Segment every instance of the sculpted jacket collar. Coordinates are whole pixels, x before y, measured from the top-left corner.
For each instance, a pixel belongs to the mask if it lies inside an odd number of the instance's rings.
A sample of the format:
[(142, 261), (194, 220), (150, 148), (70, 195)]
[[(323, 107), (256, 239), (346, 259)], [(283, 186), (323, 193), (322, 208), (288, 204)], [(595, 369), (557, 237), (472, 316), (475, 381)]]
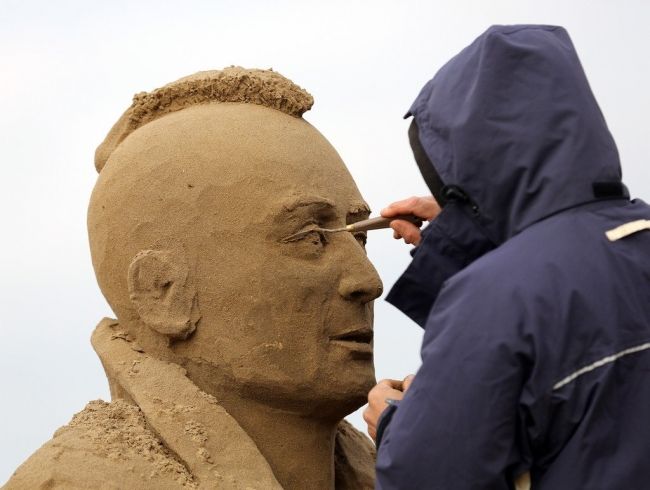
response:
[[(117, 322), (108, 318), (101, 321), (92, 336), (92, 344), (98, 355), (110, 380), (113, 397), (123, 398), (137, 405), (143, 413), (148, 423), (167, 448), (176, 455), (199, 483), (200, 488), (213, 488), (217, 482), (228, 487), (245, 488), (282, 489), (269, 465), (253, 441), (230, 414), (210, 395), (202, 391), (187, 378), (181, 366), (149, 357), (120, 330)], [(353, 453), (358, 455), (362, 445), (359, 434), (344, 421), (339, 426), (336, 444), (336, 462), (337, 488), (373, 488), (374, 476), (366, 470), (369, 465), (353, 466), (354, 460), (347, 457)], [(362, 450), (361, 453), (374, 460), (374, 453)], [(255, 468), (255, 473), (248, 469)]]

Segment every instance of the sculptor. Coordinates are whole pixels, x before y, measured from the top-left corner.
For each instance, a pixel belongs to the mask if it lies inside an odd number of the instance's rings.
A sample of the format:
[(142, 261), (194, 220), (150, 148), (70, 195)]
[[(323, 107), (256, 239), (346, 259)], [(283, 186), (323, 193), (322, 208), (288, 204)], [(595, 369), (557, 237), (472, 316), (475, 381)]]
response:
[[(301, 116), (314, 102), (308, 93), (274, 71), (233, 68), (199, 73), (137, 96), (97, 150), (95, 162), (99, 175), (89, 206), (88, 225), (93, 264), (100, 287), (117, 318), (100, 321), (91, 341), (105, 369), (113, 401), (92, 401), (16, 471), (5, 488), (104, 488), (371, 489), (374, 484), (374, 448), (370, 441), (344, 421), (343, 417), (365, 403), (366, 393), (375, 383), (372, 356), (372, 301), (381, 294), (381, 282), (364, 252), (365, 236), (346, 233), (326, 236), (315, 228), (335, 228), (367, 217), (370, 212), (338, 154), (325, 138)], [(302, 230), (310, 231), (302, 240), (287, 242), (284, 238)]]

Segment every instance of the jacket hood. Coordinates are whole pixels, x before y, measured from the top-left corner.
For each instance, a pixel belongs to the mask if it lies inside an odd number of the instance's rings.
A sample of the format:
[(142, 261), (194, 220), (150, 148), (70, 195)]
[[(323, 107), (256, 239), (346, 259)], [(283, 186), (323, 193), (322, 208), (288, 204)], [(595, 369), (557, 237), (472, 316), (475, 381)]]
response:
[(493, 26), (447, 63), (422, 90), (409, 111), (416, 120), (422, 145), (444, 184), (462, 189), (477, 209), (481, 224), (493, 242), (499, 244), (539, 220), (562, 210), (593, 200), (617, 185), (621, 187), (621, 171), (617, 148), (591, 90), (569, 35), (563, 28), (554, 26)]

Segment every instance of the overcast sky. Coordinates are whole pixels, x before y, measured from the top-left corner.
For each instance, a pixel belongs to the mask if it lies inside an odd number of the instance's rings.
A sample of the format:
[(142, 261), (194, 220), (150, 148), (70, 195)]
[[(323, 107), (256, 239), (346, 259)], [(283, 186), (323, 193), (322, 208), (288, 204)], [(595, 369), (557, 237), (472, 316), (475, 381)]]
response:
[[(493, 23), (544, 23), (565, 25), (573, 39), (594, 91), (619, 146), (626, 181), (634, 196), (650, 199), (650, 140), (647, 121), (650, 110), (650, 30), (650, 1), (622, 1), (390, 1), (266, 2), (248, 1), (52, 1), (0, 0), (0, 217), (2, 225), (0, 281), (0, 484), (15, 468), (90, 400), (110, 397), (105, 377), (88, 339), (100, 318), (112, 315), (95, 282), (89, 254), (85, 222), (88, 199), (97, 176), (93, 164), (93, 151), (138, 91), (148, 91), (193, 72), (233, 65), (275, 69), (315, 95), (315, 107), (304, 116), (336, 146), (374, 211), (394, 200), (427, 191), (410, 156), (403, 116), (420, 89), (439, 67)], [(376, 376), (401, 378), (419, 367), (420, 328), (380, 299), (376, 303)], [(392, 240), (389, 232), (371, 232), (367, 250), (388, 290), (409, 261), (408, 247)], [(358, 411), (350, 419), (362, 428)]]

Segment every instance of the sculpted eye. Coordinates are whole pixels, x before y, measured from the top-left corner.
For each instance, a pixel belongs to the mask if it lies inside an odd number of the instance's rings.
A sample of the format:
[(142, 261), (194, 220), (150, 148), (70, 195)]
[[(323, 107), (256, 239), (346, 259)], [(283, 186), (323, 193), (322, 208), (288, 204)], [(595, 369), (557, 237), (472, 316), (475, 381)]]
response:
[(324, 246), (328, 241), (325, 231), (316, 224), (312, 224), (302, 230), (288, 236), (282, 239), (282, 242), (287, 243), (293, 243), (300, 242), (320, 246)]
[(327, 243), (327, 239), (326, 234), (319, 230), (315, 229), (308, 232), (305, 236), (304, 240), (308, 241), (314, 245), (323, 246)]

